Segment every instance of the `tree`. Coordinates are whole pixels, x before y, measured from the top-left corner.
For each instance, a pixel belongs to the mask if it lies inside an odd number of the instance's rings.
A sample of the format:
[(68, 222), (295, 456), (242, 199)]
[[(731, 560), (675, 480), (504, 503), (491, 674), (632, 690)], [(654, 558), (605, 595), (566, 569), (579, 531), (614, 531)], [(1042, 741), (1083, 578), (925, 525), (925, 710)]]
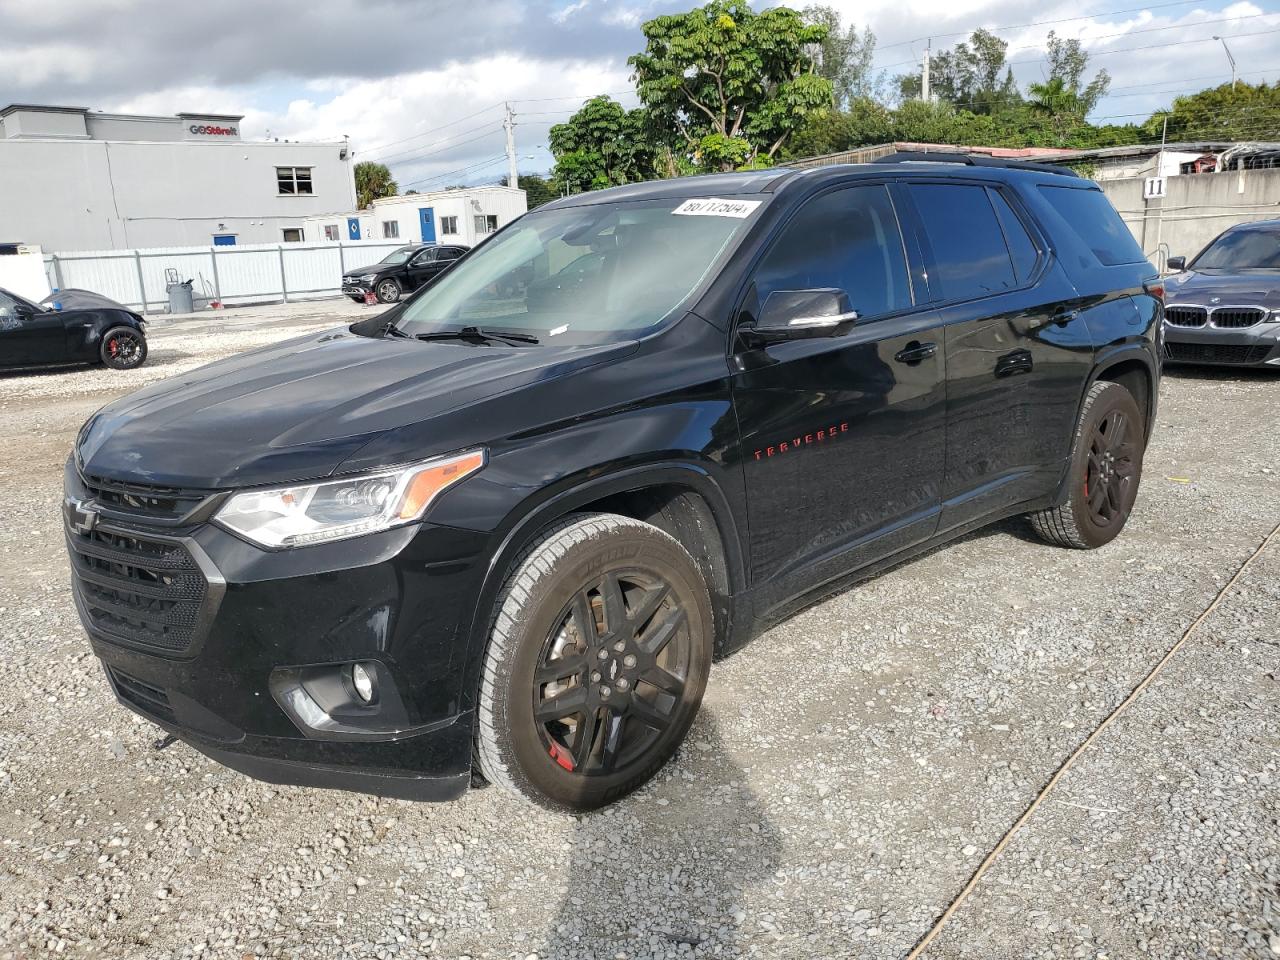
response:
[(769, 164), (794, 132), (814, 114), (830, 108), (833, 84), (815, 73), (811, 49), (825, 40), (826, 26), (805, 23), (800, 14), (786, 7), (770, 7), (757, 15), (744, 0), (715, 0), (707, 5), (682, 14), (661, 16), (642, 24), (647, 48), (628, 60), (654, 129), (684, 150), (701, 169), (722, 170)]
[[(950, 50), (942, 50), (930, 58), (930, 88), (931, 98), (945, 101), (975, 114), (993, 114), (1016, 104), (1020, 99), (1018, 88), (1006, 60), (1007, 42), (982, 28), (973, 32), (967, 41), (958, 44)], [(899, 75), (897, 85), (900, 100), (919, 99), (921, 92), (921, 78), (918, 73)]]
[(529, 174), (518, 176), (518, 186), (526, 192), (527, 205), (530, 210), (557, 198), (558, 194), (553, 183), (542, 176)]
[(549, 145), (556, 162), (552, 180), (570, 192), (596, 189), (643, 180), (652, 175), (655, 151), (652, 134), (647, 128), (647, 116), (643, 110), (627, 110), (609, 96), (598, 96), (586, 102), (567, 122), (553, 126), (549, 133)]
[(1105, 69), (1100, 70), (1085, 86), (1081, 85), (1090, 58), (1083, 48), (1079, 39), (1061, 39), (1052, 30), (1047, 36), (1047, 58), (1049, 65), (1048, 83), (1058, 80), (1062, 80), (1062, 87), (1074, 97), (1081, 119), (1091, 112), (1110, 87), (1110, 75)]
[(815, 63), (815, 73), (832, 83), (832, 108), (838, 110), (850, 103), (853, 98), (871, 96), (875, 91), (876, 83), (870, 71), (877, 41), (868, 26), (860, 35), (856, 26), (844, 27), (840, 14), (835, 8), (824, 5), (811, 5), (802, 11), (805, 23), (824, 27), (827, 35), (809, 52)]
[(1240, 82), (1234, 86), (1229, 83), (1175, 99), (1170, 110), (1156, 112), (1142, 127), (1147, 140), (1161, 140), (1165, 118), (1168, 122), (1167, 134), (1168, 140), (1272, 140), (1280, 136), (1280, 84), (1251, 84)]
[(792, 157), (811, 157), (848, 150), (862, 146), (884, 143), (893, 139), (893, 113), (881, 103), (869, 97), (857, 97), (850, 101), (846, 111), (832, 110), (811, 116), (805, 126), (792, 135), (787, 145), (787, 154)]
[(384, 164), (371, 161), (364, 161), (356, 164), (353, 171), (357, 195), (358, 209), (367, 209), (374, 200), (397, 195), (398, 185), (392, 178), (388, 167)]

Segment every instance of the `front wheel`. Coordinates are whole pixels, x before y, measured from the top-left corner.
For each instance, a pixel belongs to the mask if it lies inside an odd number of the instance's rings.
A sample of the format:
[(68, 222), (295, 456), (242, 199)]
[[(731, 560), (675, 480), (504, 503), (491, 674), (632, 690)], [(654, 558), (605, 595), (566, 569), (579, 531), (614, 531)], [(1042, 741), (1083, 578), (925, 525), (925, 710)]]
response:
[(112, 369), (123, 370), (135, 368), (143, 364), (147, 356), (147, 343), (141, 331), (128, 327), (117, 327), (109, 330), (102, 339), (100, 346), (100, 358), (103, 364)]
[(1097, 548), (1113, 540), (1123, 528), (1136, 500), (1141, 477), (1146, 438), (1144, 418), (1135, 399), (1125, 387), (1116, 382), (1098, 381), (1092, 385), (1083, 405), (1069, 465), (1068, 498), (1064, 504), (1030, 515), (1033, 528), (1041, 538), (1052, 544), (1079, 549)]
[(399, 283), (393, 278), (388, 278), (378, 282), (375, 288), (376, 296), (379, 302), (384, 303), (392, 303), (396, 302), (400, 299), (402, 291)]
[(573, 517), (545, 531), (516, 561), (500, 595), (483, 667), (475, 748), (478, 765), (485, 778), (548, 808), (585, 811), (614, 801), (647, 782), (671, 756), (686, 735), (701, 702), (712, 657), (713, 617), (706, 584), (690, 554), (674, 539), (654, 526), (622, 516), (599, 514)]

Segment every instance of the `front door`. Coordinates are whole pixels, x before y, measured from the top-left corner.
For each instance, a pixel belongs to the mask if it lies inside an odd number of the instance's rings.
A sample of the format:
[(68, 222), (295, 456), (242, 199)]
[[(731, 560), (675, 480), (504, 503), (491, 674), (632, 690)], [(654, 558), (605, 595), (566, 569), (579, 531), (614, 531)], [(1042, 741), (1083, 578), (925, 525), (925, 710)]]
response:
[(415, 289), (430, 281), (439, 271), (442, 265), (437, 262), (438, 248), (433, 247), (421, 251), (414, 256), (407, 266), (407, 272), (411, 287)]
[(62, 313), (42, 310), (30, 303), (0, 291), (0, 367), (64, 362), (67, 357), (66, 332)]
[(436, 243), (436, 233), (433, 208), (419, 208), (421, 232), (421, 238), (423, 243)]
[(902, 234), (890, 194), (883, 183), (836, 188), (810, 199), (787, 224), (756, 267), (738, 325), (750, 325), (770, 292), (834, 287), (846, 292), (860, 318), (840, 335), (748, 347), (738, 337), (734, 347), (734, 402), (739, 422), (747, 492), (752, 576), (763, 609), (782, 603), (812, 587), (929, 538), (937, 527), (945, 445), (945, 378), (942, 336), (936, 312), (916, 305)]
[(904, 206), (913, 208), (921, 226), (921, 245), (928, 268), (929, 286), (945, 327), (948, 405), (947, 466), (943, 489), (942, 531), (961, 527), (1045, 494), (1053, 488), (1061, 474), (1084, 381), (1091, 364), (1092, 347), (1083, 323), (1071, 323), (1076, 292), (1016, 197), (997, 184), (950, 182), (906, 185)]

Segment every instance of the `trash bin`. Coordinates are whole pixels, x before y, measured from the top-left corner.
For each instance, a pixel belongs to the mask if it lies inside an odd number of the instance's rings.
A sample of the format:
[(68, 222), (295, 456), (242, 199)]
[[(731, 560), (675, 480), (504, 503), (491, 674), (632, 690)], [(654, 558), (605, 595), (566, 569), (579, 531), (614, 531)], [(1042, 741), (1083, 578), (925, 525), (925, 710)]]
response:
[(166, 285), (168, 297), (170, 314), (184, 314), (194, 312), (193, 287), (193, 280), (178, 282), (171, 282)]

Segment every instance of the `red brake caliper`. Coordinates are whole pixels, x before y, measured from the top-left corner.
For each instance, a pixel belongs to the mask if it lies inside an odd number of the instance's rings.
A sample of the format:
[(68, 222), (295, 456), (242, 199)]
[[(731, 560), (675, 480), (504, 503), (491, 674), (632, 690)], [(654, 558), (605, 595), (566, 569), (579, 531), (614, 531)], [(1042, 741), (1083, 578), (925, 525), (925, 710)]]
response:
[(119, 349), (118, 339), (114, 338), (108, 344), (109, 353), (114, 357), (118, 355)]
[(572, 772), (574, 768), (574, 761), (572, 755), (555, 741), (552, 741), (549, 750), (550, 755), (560, 766), (569, 771)]

